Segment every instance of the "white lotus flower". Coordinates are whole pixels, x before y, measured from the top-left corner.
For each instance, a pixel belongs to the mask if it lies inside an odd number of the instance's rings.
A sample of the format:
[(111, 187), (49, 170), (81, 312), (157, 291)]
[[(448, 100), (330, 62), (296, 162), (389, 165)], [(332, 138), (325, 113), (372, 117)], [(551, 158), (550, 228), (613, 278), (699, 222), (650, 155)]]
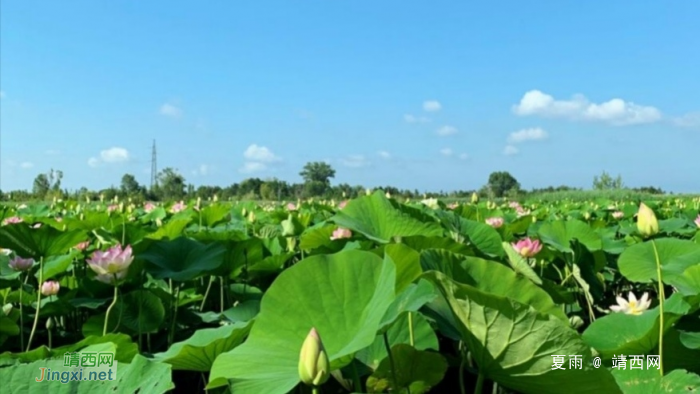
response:
[(617, 296), (618, 305), (614, 305), (610, 307), (610, 310), (616, 312), (623, 312), (626, 314), (639, 315), (648, 309), (651, 303), (648, 293), (645, 292), (639, 301), (636, 297), (632, 292), (629, 292), (629, 297), (627, 301), (622, 296)]

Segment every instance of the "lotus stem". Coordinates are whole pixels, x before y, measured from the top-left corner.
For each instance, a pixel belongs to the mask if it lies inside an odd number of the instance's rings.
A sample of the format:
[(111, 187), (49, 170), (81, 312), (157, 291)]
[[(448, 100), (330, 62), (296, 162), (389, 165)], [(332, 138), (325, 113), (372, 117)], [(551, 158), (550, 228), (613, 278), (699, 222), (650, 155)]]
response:
[(466, 360), (464, 348), (464, 344), (461, 340), (459, 343), (460, 362), (459, 371), (459, 377), (460, 393), (462, 394), (466, 394), (466, 388), (464, 380), (464, 372)]
[(664, 375), (663, 360), (663, 346), (664, 324), (664, 304), (665, 300), (664, 287), (662, 279), (662, 276), (660, 260), (657, 248), (654, 240), (651, 240), (652, 245), (654, 252), (657, 271), (658, 288), (659, 306), (659, 320), (660, 324), (659, 333), (659, 356), (660, 374), (663, 378)]
[(23, 327), (24, 329), (23, 322), (23, 285), (21, 275), (20, 277), (19, 303), (20, 321), (20, 342), (21, 340), (20, 346), (21, 344), (20, 349), (24, 349), (24, 338)]
[(203, 312), (205, 304), (209, 294), (211, 288), (214, 281), (215, 281), (215, 277), (214, 276), (210, 276), (208, 285), (203, 298), (202, 302), (200, 306), (200, 312)]
[(484, 375), (480, 372), (479, 372), (476, 384), (475, 390), (475, 394), (482, 394), (484, 379)]
[(414, 336), (413, 317), (412, 312), (409, 311), (408, 314), (409, 337), (410, 341), (410, 344), (413, 348), (415, 345)]
[[(108, 324), (109, 320), (110, 313), (112, 309), (116, 304), (118, 297), (118, 287), (115, 283), (114, 289), (114, 294), (112, 303), (109, 306), (106, 312), (104, 325), (103, 330), (103, 336), (107, 335)], [(115, 281), (116, 283), (116, 274), (115, 276)]]
[(179, 294), (179, 290), (180, 288), (179, 284), (175, 287), (174, 294), (173, 310), (172, 317), (171, 328), (169, 333), (168, 344), (170, 347), (174, 341), (176, 325), (177, 316), (178, 312)]
[(32, 341), (35, 333), (38, 322), (40, 312), (41, 304), (41, 287), (43, 279), (43, 255), (40, 259), (39, 278), (37, 289), (37, 308), (34, 320), (33, 325), (28, 342), (26, 350), (27, 352), (30, 350)]
[(399, 390), (397, 379), (395, 363), (388, 337), (387, 333), (385, 332), (384, 331), (383, 337), (386, 350), (387, 350), (391, 368), (392, 374), (392, 381), (394, 390), (398, 392)]

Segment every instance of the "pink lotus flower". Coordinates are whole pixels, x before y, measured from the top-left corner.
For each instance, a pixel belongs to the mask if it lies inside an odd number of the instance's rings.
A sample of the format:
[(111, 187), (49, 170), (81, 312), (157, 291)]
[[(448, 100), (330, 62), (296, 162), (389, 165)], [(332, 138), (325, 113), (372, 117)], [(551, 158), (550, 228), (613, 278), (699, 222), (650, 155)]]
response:
[(345, 238), (349, 238), (352, 236), (352, 232), (348, 229), (340, 227), (339, 228), (335, 230), (330, 238), (332, 240), (340, 239)]
[(32, 226), (31, 227), (35, 229), (37, 229), (41, 227), (42, 225), (42, 223), (37, 223)]
[(616, 211), (612, 213), (613, 218), (618, 220), (624, 217), (624, 213), (621, 211)]
[(89, 245), (89, 241), (83, 241), (85, 242), (81, 242), (74, 246), (75, 249), (82, 251), (86, 249)]
[(92, 270), (99, 275), (113, 275), (128, 269), (134, 258), (132, 255), (132, 251), (131, 246), (127, 246), (123, 251), (121, 245), (117, 245), (104, 252), (102, 251), (95, 251), (92, 256), (87, 262)]
[(152, 202), (148, 202), (144, 204), (144, 210), (147, 214), (148, 213), (152, 211), (156, 208), (155, 204), (151, 203)]
[(121, 280), (126, 276), (127, 272), (128, 271), (121, 271), (114, 274), (100, 274), (95, 277), (95, 279), (99, 281), (107, 284), (114, 285), (117, 281)]
[(542, 250), (542, 246), (538, 240), (533, 240), (529, 238), (526, 238), (521, 240), (516, 243), (512, 243), (512, 245), (519, 254), (524, 257), (533, 257)]
[(107, 212), (111, 212), (116, 210), (120, 207), (118, 205), (114, 204), (110, 205), (109, 205), (107, 209)]
[(510, 202), (509, 205), (510, 208), (516, 208), (516, 209), (521, 207), (519, 203), (514, 201), (512, 202)]
[(495, 228), (500, 228), (504, 223), (504, 219), (500, 217), (493, 217), (491, 218), (487, 218), (485, 221), (487, 224)]
[(447, 206), (448, 209), (455, 209), (460, 205), (456, 202), (452, 203), (448, 205)]
[(700, 213), (697, 218), (696, 218), (694, 222), (697, 226), (698, 227), (700, 228)]
[(25, 271), (31, 268), (33, 265), (35, 261), (34, 260), (30, 258), (25, 259), (18, 257), (13, 258), (15, 259), (10, 260), (9, 265), (13, 270), (18, 271)]
[(50, 296), (55, 295), (59, 292), (60, 288), (60, 284), (58, 282), (54, 281), (47, 281), (42, 284), (41, 291), (41, 293), (45, 296)]
[(3, 225), (20, 223), (23, 222), (23, 219), (17, 216), (12, 217), (7, 218), (3, 221)]
[(297, 210), (297, 206), (293, 203), (289, 202), (286, 207), (288, 211), (293, 211)]
[(341, 209), (345, 208), (346, 204), (347, 206), (348, 201), (346, 200), (343, 201), (338, 204), (338, 208)]
[(187, 208), (183, 201), (180, 201), (172, 206), (171, 208), (171, 212), (174, 213), (180, 212)]

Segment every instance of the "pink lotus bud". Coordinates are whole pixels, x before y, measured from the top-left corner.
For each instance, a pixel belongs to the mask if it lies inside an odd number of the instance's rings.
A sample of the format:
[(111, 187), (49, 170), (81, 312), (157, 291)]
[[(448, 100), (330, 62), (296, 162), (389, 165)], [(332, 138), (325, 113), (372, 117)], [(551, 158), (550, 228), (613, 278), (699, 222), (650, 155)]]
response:
[(81, 242), (74, 246), (77, 250), (84, 251), (89, 245), (89, 241), (83, 241), (85, 242)]
[(131, 246), (127, 246), (123, 251), (121, 245), (117, 245), (104, 252), (102, 251), (95, 251), (92, 256), (87, 262), (92, 270), (99, 275), (113, 275), (128, 269), (134, 258), (132, 255), (132, 251)]
[(491, 218), (487, 218), (485, 221), (487, 224), (495, 228), (501, 228), (504, 223), (504, 219), (501, 217), (493, 217)]
[(347, 200), (343, 200), (345, 201), (341, 201), (338, 205), (338, 208), (341, 209), (345, 208), (346, 204), (347, 206), (348, 201)]
[(526, 238), (521, 240), (516, 243), (512, 243), (512, 245), (519, 254), (524, 257), (533, 257), (542, 250), (542, 246), (538, 240), (533, 240), (529, 238)]
[(156, 208), (155, 204), (154, 204), (150, 202), (146, 202), (144, 206), (144, 210), (147, 214), (148, 213), (152, 211)]
[(171, 208), (171, 212), (174, 213), (180, 212), (186, 209), (186, 204), (185, 206), (184, 201), (180, 201), (172, 206)]
[(55, 295), (59, 292), (60, 286), (59, 282), (53, 281), (47, 281), (43, 283), (41, 288), (41, 292), (44, 296), (48, 296)]
[(349, 238), (353, 235), (352, 234), (351, 230), (345, 228), (339, 227), (339, 228), (335, 230), (330, 238), (332, 240), (340, 239), (345, 238)]
[(330, 376), (330, 362), (321, 339), (316, 329), (312, 328), (305, 340), (301, 348), (298, 369), (300, 380), (304, 383), (311, 386), (319, 386), (327, 381)]
[(29, 269), (33, 266), (35, 261), (34, 260), (30, 258), (25, 259), (18, 257), (13, 258), (15, 259), (10, 260), (9, 265), (13, 270), (18, 271), (25, 271)]
[(457, 202), (453, 202), (455, 203), (452, 203), (448, 205), (447, 204), (447, 208), (452, 210), (456, 209), (459, 205)]
[(117, 210), (119, 207), (118, 205), (114, 204), (108, 206), (107, 211), (110, 212)]
[(287, 210), (292, 211), (293, 211), (297, 210), (297, 206), (295, 204), (290, 202), (290, 203), (287, 204)]
[(694, 223), (700, 228), (700, 213), (696, 219), (695, 219)]
[(23, 219), (17, 216), (13, 216), (15, 217), (10, 217), (3, 220), (3, 225), (20, 223), (23, 222)]
[(624, 217), (624, 213), (621, 211), (616, 211), (612, 213), (613, 218), (618, 220), (623, 218)]

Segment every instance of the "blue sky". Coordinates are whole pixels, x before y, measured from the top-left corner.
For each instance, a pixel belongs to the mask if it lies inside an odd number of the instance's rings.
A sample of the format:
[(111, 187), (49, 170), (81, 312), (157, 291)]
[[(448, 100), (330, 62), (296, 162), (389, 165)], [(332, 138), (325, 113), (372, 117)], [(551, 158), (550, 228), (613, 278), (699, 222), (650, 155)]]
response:
[(68, 2), (3, 0), (0, 15), (0, 186), (1, 190), (30, 189), (35, 176), (52, 168), (64, 171), (63, 185), (69, 189), (117, 187), (123, 174), (132, 172), (142, 184), (149, 182), (152, 140), (157, 140), (158, 168), (175, 167), (190, 183), (226, 186), (252, 176), (300, 182), (299, 172), (306, 162), (326, 160), (337, 170), (332, 182), (429, 190), (475, 189), (485, 184), (491, 171), (509, 170), (526, 189), (561, 184), (589, 188), (594, 176), (604, 171), (621, 176), (629, 186), (655, 185), (674, 192), (700, 192), (700, 24), (700, 2), (589, 1), (585, 2), (522, 1), (269, 1), (249, 2), (219, 1), (72, 1)]

